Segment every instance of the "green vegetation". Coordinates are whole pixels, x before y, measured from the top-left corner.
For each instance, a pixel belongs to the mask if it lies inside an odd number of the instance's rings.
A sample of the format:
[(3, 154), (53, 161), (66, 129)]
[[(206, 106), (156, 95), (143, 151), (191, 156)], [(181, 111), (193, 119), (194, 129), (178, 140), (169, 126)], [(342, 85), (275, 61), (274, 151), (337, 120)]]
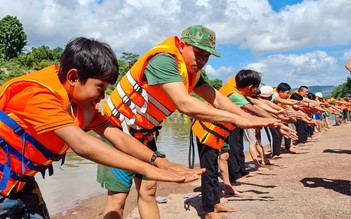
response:
[(338, 98), (347, 96), (351, 95), (351, 78), (349, 77), (348, 77), (345, 83), (344, 83), (340, 85), (334, 90), (332, 92), (332, 96)]
[(1, 58), (8, 60), (9, 59), (15, 58), (20, 54), (21, 54), (23, 48), (26, 46), (27, 42), (26, 43), (27, 35), (23, 32), (23, 27), (19, 20), (15, 17), (9, 15), (0, 20), (0, 50)]

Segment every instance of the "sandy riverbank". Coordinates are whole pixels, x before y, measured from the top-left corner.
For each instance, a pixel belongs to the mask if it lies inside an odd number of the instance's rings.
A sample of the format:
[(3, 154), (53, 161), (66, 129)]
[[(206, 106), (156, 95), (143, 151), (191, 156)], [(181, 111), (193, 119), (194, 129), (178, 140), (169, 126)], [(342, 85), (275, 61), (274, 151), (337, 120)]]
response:
[[(272, 166), (269, 171), (257, 172), (257, 176), (251, 178), (248, 184), (233, 185), (246, 196), (242, 198), (229, 197), (226, 205), (235, 208), (237, 212), (224, 214), (230, 218), (350, 218), (351, 212), (351, 176), (350, 172), (351, 158), (351, 123), (340, 126), (333, 126), (330, 130), (316, 134), (315, 138), (298, 149), (298, 154), (284, 154), (283, 158), (275, 160), (276, 166)], [(186, 184), (159, 183), (158, 196), (166, 197), (169, 202), (159, 205), (162, 218), (169, 219), (201, 218), (202, 213), (201, 206), (201, 199), (198, 195), (186, 200), (185, 195), (197, 195), (200, 190), (200, 180)], [(101, 195), (79, 203), (78, 207), (69, 210), (52, 216), (53, 219), (65, 218), (69, 219), (78, 218), (102, 218), (102, 214), (106, 200), (106, 195)], [(126, 210), (126, 218), (131, 219), (139, 218), (136, 206), (136, 194), (134, 189), (128, 199)]]

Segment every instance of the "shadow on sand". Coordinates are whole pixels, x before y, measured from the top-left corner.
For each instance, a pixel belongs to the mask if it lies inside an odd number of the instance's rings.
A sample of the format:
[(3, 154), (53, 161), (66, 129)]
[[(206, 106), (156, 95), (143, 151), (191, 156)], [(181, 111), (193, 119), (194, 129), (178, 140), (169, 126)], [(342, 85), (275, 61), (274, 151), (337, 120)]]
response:
[(305, 178), (299, 181), (306, 187), (314, 188), (321, 187), (326, 189), (330, 189), (341, 194), (351, 196), (351, 181), (347, 180), (330, 179), (324, 178), (319, 178), (316, 177), (312, 178)]
[(322, 152), (324, 153), (328, 153), (343, 154), (351, 154), (351, 150), (336, 149), (327, 149)]

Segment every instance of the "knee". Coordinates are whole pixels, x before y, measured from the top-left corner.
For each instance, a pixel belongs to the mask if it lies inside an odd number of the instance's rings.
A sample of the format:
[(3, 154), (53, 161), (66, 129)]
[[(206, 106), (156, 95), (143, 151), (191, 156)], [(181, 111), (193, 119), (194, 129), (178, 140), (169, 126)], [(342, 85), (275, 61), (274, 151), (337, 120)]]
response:
[(224, 153), (220, 155), (219, 159), (222, 161), (227, 161), (229, 158), (229, 153)]
[(157, 186), (155, 183), (154, 185), (152, 185), (144, 187), (141, 189), (140, 190), (138, 195), (139, 197), (140, 198), (144, 200), (145, 200), (152, 198), (153, 200), (156, 194)]

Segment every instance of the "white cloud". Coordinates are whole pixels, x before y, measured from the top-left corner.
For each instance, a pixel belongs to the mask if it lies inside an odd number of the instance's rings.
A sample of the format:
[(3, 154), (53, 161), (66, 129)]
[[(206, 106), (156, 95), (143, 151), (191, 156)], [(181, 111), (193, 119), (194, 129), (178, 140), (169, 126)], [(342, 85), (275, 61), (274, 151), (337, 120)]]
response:
[(204, 69), (205, 70), (207, 75), (210, 76), (218, 77), (219, 75), (217, 71), (210, 65), (206, 65)]
[(245, 0), (220, 0), (216, 1), (200, 0), (195, 1), (171, 0), (152, 0), (147, 1), (135, 0), (106, 0), (99, 4), (96, 0), (65, 0), (61, 1), (49, 0), (45, 1), (35, 0), (30, 1), (14, 0), (2, 0), (0, 15), (2, 17), (8, 14), (18, 17), (24, 26), (30, 42), (34, 46), (49, 44), (53, 46), (64, 46), (69, 39), (78, 36), (99, 36), (110, 44), (117, 51), (143, 52), (166, 37), (172, 35), (179, 35), (182, 30), (191, 24), (203, 24), (215, 30), (220, 44), (238, 44), (243, 48), (249, 48), (255, 53), (274, 51), (281, 51), (307, 47), (351, 43), (351, 28), (349, 24), (349, 13), (351, 9), (351, 3), (347, 0), (336, 0), (332, 1), (322, 0), (313, 1), (307, 0), (299, 4), (286, 7), (278, 13), (272, 10), (267, 1)]
[(335, 66), (337, 59), (322, 51), (315, 51), (310, 53), (300, 54), (294, 54), (284, 55), (280, 54), (276, 55), (271, 55), (259, 60), (258, 62), (246, 65), (247, 68), (262, 72), (263, 76), (262, 81), (268, 85), (275, 86), (282, 82), (289, 83), (293, 88), (304, 84), (311, 85), (331, 85), (337, 83), (340, 79), (340, 77), (345, 78), (341, 75), (337, 74), (338, 69)]
[[(172, 35), (180, 35), (181, 31), (190, 25), (202, 24), (216, 31), (218, 45), (232, 44), (248, 50), (259, 56), (259, 60), (249, 65), (240, 63), (233, 63), (233, 66), (247, 65), (269, 75), (265, 80), (293, 80), (293, 83), (304, 82), (329, 84), (341, 82), (340, 76), (345, 78), (349, 75), (338, 75), (339, 68), (335, 67), (336, 59), (348, 60), (351, 56), (350, 49), (339, 49), (338, 54), (322, 52), (323, 48), (351, 45), (351, 27), (349, 19), (351, 4), (350, 0), (306, 0), (299, 4), (288, 6), (277, 12), (273, 11), (267, 0), (220, 0), (216, 1), (204, 0), (189, 1), (183, 0), (106, 0), (102, 1), (92, 0), (1, 0), (0, 18), (8, 15), (17, 16), (24, 26), (30, 45), (35, 47), (45, 45), (52, 47), (64, 47), (69, 40), (77, 36), (93, 37), (108, 43), (119, 55), (122, 51), (140, 54)], [(208, 74), (214, 77), (220, 77), (236, 73), (233, 67), (219, 67), (215, 70), (212, 66), (205, 67)], [(311, 51), (320, 50), (313, 52), (299, 55), (297, 49), (303, 49)]]
[(206, 72), (206, 73), (211, 80), (214, 79), (221, 77), (222, 78), (226, 78), (227, 76), (231, 76), (235, 74), (235, 68), (231, 66), (222, 66), (218, 69), (216, 70), (210, 65), (206, 65), (204, 69)]

